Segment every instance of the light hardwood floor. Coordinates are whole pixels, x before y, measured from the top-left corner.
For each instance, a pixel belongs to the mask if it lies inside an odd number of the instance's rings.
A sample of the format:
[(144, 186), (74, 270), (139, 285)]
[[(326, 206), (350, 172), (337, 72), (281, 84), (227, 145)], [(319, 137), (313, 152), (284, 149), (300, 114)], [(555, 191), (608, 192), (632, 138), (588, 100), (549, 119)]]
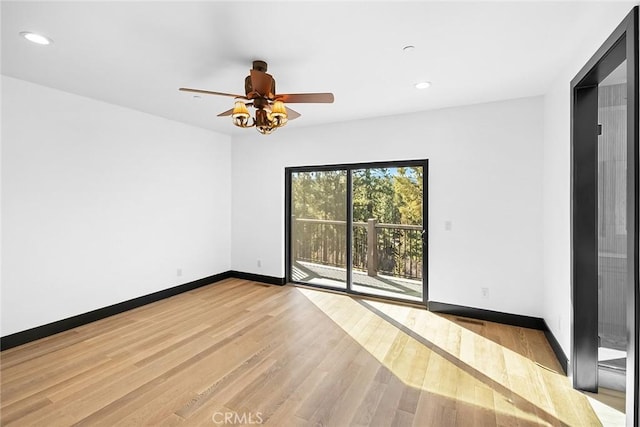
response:
[(585, 397), (570, 387), (541, 331), (439, 315), (420, 309), (290, 286), (268, 286), (237, 279), (229, 279), (1, 353), (1, 425), (221, 425), (261, 423), (278, 426), (300, 425), (459, 426), (583, 426), (600, 425)]

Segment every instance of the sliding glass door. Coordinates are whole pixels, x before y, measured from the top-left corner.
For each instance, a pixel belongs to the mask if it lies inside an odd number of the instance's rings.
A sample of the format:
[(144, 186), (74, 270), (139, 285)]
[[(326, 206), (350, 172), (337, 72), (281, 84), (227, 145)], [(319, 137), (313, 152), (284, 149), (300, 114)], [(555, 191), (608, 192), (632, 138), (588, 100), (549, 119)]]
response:
[(423, 234), (423, 167), (419, 166), (401, 167), (364, 168), (352, 170), (352, 277), (351, 285), (354, 291), (382, 296), (419, 301), (423, 301)]
[(416, 302), (426, 302), (426, 220), (425, 188), (427, 160), (293, 168), (287, 168), (287, 269), (289, 281), (343, 290), (348, 292)]
[(343, 170), (330, 170), (328, 171), (308, 171), (292, 172), (290, 176), (291, 184), (291, 237), (290, 241), (291, 253), (290, 280), (310, 284), (342, 289), (347, 288), (347, 252), (346, 248), (347, 236), (347, 172)]

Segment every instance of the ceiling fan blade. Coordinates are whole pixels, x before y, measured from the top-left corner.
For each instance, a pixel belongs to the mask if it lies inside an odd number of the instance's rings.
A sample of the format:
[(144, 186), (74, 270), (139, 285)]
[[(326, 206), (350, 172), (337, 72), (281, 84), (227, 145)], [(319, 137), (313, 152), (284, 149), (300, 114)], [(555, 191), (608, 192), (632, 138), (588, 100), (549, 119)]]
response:
[(247, 99), (246, 96), (242, 95), (232, 94), (219, 92), (203, 90), (198, 89), (186, 88), (179, 88), (180, 91), (190, 92), (202, 94), (212, 95), (216, 95), (232, 97), (236, 98)]
[(276, 95), (276, 99), (284, 102), (285, 103), (334, 103), (334, 95), (331, 93), (303, 93), (301, 94), (280, 94)]
[(269, 74), (261, 71), (250, 69), (251, 84), (253, 91), (258, 93), (260, 96), (265, 97), (271, 99), (275, 95), (272, 89), (274, 86), (273, 77)]
[(234, 107), (230, 109), (221, 113), (217, 115), (218, 117), (229, 116), (233, 114)]
[(296, 111), (291, 109), (287, 107), (285, 107), (287, 114), (288, 121), (289, 120), (293, 120), (301, 116), (301, 114)]

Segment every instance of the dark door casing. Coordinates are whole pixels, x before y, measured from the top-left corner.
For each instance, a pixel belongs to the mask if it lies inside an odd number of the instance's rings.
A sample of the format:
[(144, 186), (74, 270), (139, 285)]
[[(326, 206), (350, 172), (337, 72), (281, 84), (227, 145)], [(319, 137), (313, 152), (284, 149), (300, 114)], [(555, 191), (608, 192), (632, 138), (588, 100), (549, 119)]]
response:
[(638, 189), (639, 166), (638, 155), (638, 61), (638, 9), (636, 5), (623, 21), (571, 82), (571, 271), (572, 305), (572, 357), (571, 361), (574, 388), (597, 392), (598, 384), (598, 209), (598, 152), (597, 148), (598, 122), (598, 84), (626, 59), (627, 91), (627, 130), (626, 134), (627, 158), (626, 195), (627, 256), (628, 264), (626, 282), (627, 340), (627, 359), (626, 408), (627, 426), (638, 426), (638, 407), (639, 365), (638, 360), (639, 304)]

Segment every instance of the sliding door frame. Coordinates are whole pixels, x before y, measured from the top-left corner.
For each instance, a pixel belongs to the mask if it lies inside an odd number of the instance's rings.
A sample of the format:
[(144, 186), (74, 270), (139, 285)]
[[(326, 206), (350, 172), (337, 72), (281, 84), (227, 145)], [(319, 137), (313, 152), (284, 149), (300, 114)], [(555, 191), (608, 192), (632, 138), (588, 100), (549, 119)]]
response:
[[(428, 159), (419, 159), (415, 160), (404, 160), (324, 165), (313, 166), (285, 167), (285, 278), (287, 283), (294, 283), (361, 296), (365, 296), (411, 304), (416, 304), (426, 307), (428, 302), (428, 190)], [(423, 167), (422, 183), (423, 187), (422, 220), (423, 237), (422, 241), (423, 247), (422, 280), (422, 301), (418, 302), (404, 299), (377, 295), (353, 290), (351, 285), (352, 273), (352, 240), (353, 236), (352, 223), (352, 171), (361, 169), (374, 168), (411, 167)], [(346, 204), (347, 208), (346, 217), (346, 237), (347, 241), (346, 256), (347, 261), (346, 266), (346, 289), (339, 289), (327, 286), (294, 281), (291, 276), (292, 261), (291, 256), (291, 247), (293, 243), (291, 216), (292, 212), (292, 174), (300, 172), (312, 172), (333, 171), (346, 170), (347, 179)]]
[(638, 112), (639, 65), (638, 50), (638, 9), (636, 5), (571, 82), (571, 278), (572, 300), (572, 364), (573, 386), (578, 389), (597, 392), (598, 382), (597, 341), (598, 337), (597, 224), (597, 98), (598, 84), (626, 59), (627, 63), (627, 174), (627, 282), (626, 286), (627, 316), (627, 361), (626, 406), (627, 426), (638, 426), (639, 324), (639, 246), (638, 227), (639, 207)]

